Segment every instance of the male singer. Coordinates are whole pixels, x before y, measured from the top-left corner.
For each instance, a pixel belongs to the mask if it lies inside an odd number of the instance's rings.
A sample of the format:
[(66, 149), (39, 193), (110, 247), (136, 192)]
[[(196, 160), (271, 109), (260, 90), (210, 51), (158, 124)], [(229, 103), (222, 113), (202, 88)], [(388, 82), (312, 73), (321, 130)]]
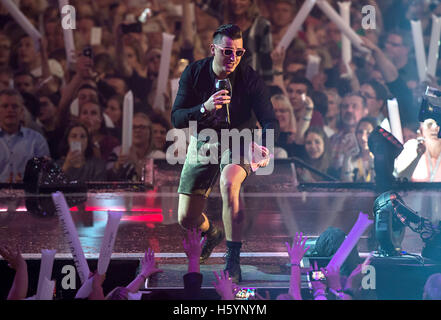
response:
[[(213, 34), (213, 42), (210, 46), (212, 56), (192, 63), (185, 69), (180, 79), (178, 93), (172, 109), (171, 120), (175, 128), (189, 128), (189, 121), (197, 121), (197, 132), (191, 133), (186, 159), (182, 170), (178, 189), (179, 197), (178, 217), (180, 225), (187, 229), (198, 227), (207, 238), (201, 254), (201, 262), (205, 261), (217, 245), (226, 237), (227, 242), (226, 269), (235, 283), (241, 281), (240, 257), (242, 227), (244, 219), (243, 207), (239, 202), (239, 194), (242, 183), (251, 172), (251, 166), (245, 151), (248, 147), (242, 145), (240, 149), (240, 161), (232, 161), (232, 147), (225, 148), (221, 143), (221, 129), (256, 129), (256, 117), (263, 129), (263, 143), (265, 144), (267, 134), (278, 134), (279, 125), (274, 113), (264, 82), (256, 72), (248, 65), (239, 65), (245, 51), (240, 27), (228, 23), (219, 27)], [(225, 232), (211, 223), (203, 212), (209, 194), (218, 177), (220, 172), (220, 187), (223, 205), (222, 214)], [(231, 84), (231, 90), (216, 90), (215, 82), (227, 78)], [(197, 134), (202, 130), (207, 128), (215, 129), (218, 134), (218, 140)], [(219, 150), (216, 163), (202, 161), (204, 153), (210, 158), (211, 153), (203, 150)], [(263, 167), (269, 164), (268, 158), (259, 165)]]

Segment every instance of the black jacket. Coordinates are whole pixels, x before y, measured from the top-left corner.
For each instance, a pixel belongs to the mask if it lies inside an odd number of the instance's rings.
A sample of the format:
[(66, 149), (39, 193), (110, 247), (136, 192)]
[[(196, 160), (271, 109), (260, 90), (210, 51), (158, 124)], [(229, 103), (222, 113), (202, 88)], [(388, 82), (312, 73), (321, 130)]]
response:
[[(252, 129), (256, 128), (256, 117), (262, 127), (264, 136), (267, 129), (274, 129), (274, 139), (277, 140), (279, 129), (279, 124), (274, 112), (265, 83), (261, 78), (250, 66), (243, 64), (239, 64), (234, 72), (229, 76), (232, 86), (231, 102), (229, 106), (230, 114), (230, 129), (235, 128), (239, 130), (246, 128)], [(212, 68), (213, 56), (191, 63), (183, 72), (180, 79), (178, 92), (172, 109), (171, 120), (174, 127), (179, 128), (185, 128), (189, 126), (189, 121), (197, 121), (198, 132), (206, 128), (211, 128), (217, 130), (221, 129), (214, 123), (210, 117), (204, 117), (200, 110), (202, 104), (208, 100), (211, 95), (215, 93), (215, 84), (216, 76)]]

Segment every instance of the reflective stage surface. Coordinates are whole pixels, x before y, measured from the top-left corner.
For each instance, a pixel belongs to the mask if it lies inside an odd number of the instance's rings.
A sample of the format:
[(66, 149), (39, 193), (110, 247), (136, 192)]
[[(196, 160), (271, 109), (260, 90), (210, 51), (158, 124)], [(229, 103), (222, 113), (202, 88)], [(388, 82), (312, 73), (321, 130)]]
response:
[[(247, 179), (241, 194), (247, 216), (241, 259), (243, 270), (244, 285), (250, 286), (287, 288), (289, 280), (288, 258), (286, 252), (285, 242), (290, 241), (296, 232), (302, 232), (312, 239), (316, 238), (329, 226), (339, 227), (348, 234), (360, 212), (368, 213), (373, 220), (372, 209), (376, 195), (374, 191), (358, 189), (323, 189), (300, 191), (288, 165), (282, 170), (276, 170), (272, 177), (254, 176)], [(151, 280), (147, 287), (182, 287), (182, 277), (186, 271), (186, 261), (182, 246), (183, 230), (177, 223), (178, 196), (176, 192), (179, 176), (176, 171), (168, 172), (158, 170), (155, 174), (155, 188), (143, 191), (116, 189), (89, 190), (86, 203), (71, 208), (71, 214), (77, 229), (84, 252), (92, 264), (97, 259), (107, 220), (107, 211), (124, 211), (119, 227), (109, 271), (120, 263), (129, 261), (126, 274), (128, 281), (135, 273), (138, 262), (147, 248), (152, 248), (164, 273)], [(71, 258), (69, 247), (63, 235), (57, 216), (43, 217), (32, 214), (26, 210), (24, 190), (0, 189), (0, 241), (1, 245), (18, 246), (30, 263), (37, 263), (42, 249), (56, 249), (58, 263), (67, 263)], [(428, 190), (398, 191), (408, 206), (435, 223), (440, 220), (441, 197), (438, 191)], [(224, 242), (216, 248), (212, 256), (201, 269), (204, 274), (204, 287), (212, 287), (213, 277), (212, 271), (223, 269)], [(208, 199), (207, 216), (218, 225), (222, 227), (221, 210), (221, 200), (218, 185)], [(419, 254), (424, 244), (417, 234), (408, 229), (401, 247), (409, 253)], [(367, 230), (358, 244), (359, 251), (364, 255), (373, 249), (369, 240), (371, 232)]]

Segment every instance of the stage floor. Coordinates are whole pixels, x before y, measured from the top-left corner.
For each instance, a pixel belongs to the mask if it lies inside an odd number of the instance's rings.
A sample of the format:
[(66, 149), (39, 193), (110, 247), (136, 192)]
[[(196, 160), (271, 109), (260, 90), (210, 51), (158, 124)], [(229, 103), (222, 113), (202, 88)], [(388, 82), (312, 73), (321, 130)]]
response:
[[(88, 193), (87, 202), (82, 206), (71, 208), (71, 215), (75, 224), (83, 249), (92, 271), (96, 264), (107, 221), (108, 211), (123, 211), (123, 216), (120, 223), (109, 270), (108, 283), (104, 288), (109, 290), (117, 285), (126, 285), (134, 276), (140, 259), (147, 248), (154, 249), (158, 265), (165, 272), (153, 278), (146, 285), (145, 290), (172, 288), (182, 288), (182, 277), (186, 272), (186, 260), (182, 245), (184, 230), (177, 224), (177, 198), (176, 187), (171, 186), (145, 192), (109, 191), (96, 191)], [(288, 256), (286, 252), (285, 242), (291, 242), (295, 232), (302, 232), (313, 241), (329, 226), (339, 227), (348, 234), (356, 220), (360, 211), (372, 214), (372, 205), (376, 195), (372, 192), (360, 191), (324, 192), (261, 192), (254, 190), (246, 190), (241, 195), (247, 214), (241, 258), (243, 281), (242, 286), (262, 288), (261, 292), (268, 288), (277, 293), (287, 292), (289, 284)], [(32, 266), (31, 277), (38, 279), (39, 257), (42, 249), (56, 249), (56, 266), (53, 272), (55, 278), (62, 280), (61, 268), (65, 264), (73, 264), (68, 243), (64, 237), (57, 216), (47, 217), (38, 216), (27, 211), (24, 193), (1, 190), (0, 199), (0, 244), (20, 248), (28, 262)], [(223, 270), (224, 264), (225, 242), (216, 247), (213, 254), (206, 264), (200, 267), (204, 277), (203, 287), (213, 291), (214, 271)], [(207, 202), (207, 215), (217, 226), (222, 227), (220, 195), (215, 189)], [(423, 244), (416, 234), (406, 229), (406, 236), (403, 242), (403, 249), (415, 254), (419, 254)], [(365, 232), (358, 244), (360, 255), (365, 256), (370, 250), (368, 243), (369, 232)], [(63, 292), (62, 297), (72, 296), (72, 292)], [(4, 261), (0, 261), (3, 270), (7, 269)], [(2, 292), (4, 295), (7, 288), (2, 286)], [(306, 280), (302, 285), (307, 290)]]

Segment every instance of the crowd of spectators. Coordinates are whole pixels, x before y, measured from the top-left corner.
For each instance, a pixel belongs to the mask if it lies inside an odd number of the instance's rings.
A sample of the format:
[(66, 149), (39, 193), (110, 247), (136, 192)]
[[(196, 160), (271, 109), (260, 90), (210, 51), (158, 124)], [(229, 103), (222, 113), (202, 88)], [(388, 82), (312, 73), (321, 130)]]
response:
[[(58, 2), (53, 0), (20, 1), (19, 9), (40, 32), (43, 38), (37, 43), (24, 32), (4, 7), (0, 6), (0, 138), (0, 182), (21, 182), (26, 162), (32, 157), (50, 156), (70, 178), (89, 180), (139, 180), (142, 163), (146, 158), (165, 158), (167, 149), (166, 133), (171, 129), (170, 114), (173, 102), (172, 81), (178, 78), (188, 63), (208, 56), (212, 33), (222, 23), (236, 23), (242, 30), (246, 52), (242, 62), (250, 65), (265, 79), (281, 129), (280, 137), (275, 142), (275, 158), (298, 157), (316, 169), (342, 181), (374, 182), (373, 157), (366, 142), (369, 134), (378, 124), (388, 125), (387, 99), (397, 98), (404, 140), (412, 142), (405, 148), (428, 156), (417, 159), (438, 159), (439, 149), (427, 147), (417, 116), (421, 96), (426, 86), (440, 87), (435, 76), (424, 82), (419, 81), (409, 19), (421, 19), (426, 46), (430, 37), (431, 13), (441, 12), (441, 5), (425, 1), (369, 0), (351, 2), (351, 28), (359, 34), (365, 47), (372, 52), (368, 56), (352, 46), (352, 61), (348, 64), (342, 61), (342, 32), (319, 8), (315, 6), (288, 48), (277, 47), (304, 0), (226, 0), (110, 1), (71, 1), (75, 14), (76, 27), (73, 31), (75, 48), (73, 63), (67, 58)], [(162, 32), (174, 35), (170, 64), (169, 84), (164, 95), (165, 106), (155, 105), (162, 50)], [(121, 154), (124, 95), (130, 90), (134, 96), (133, 143), (128, 154)], [(362, 8), (365, 4), (376, 8), (376, 29), (362, 28)], [(299, 181), (320, 181), (321, 177), (304, 168), (298, 168)], [(312, 55), (321, 58), (316, 74), (307, 72)], [(151, 11), (143, 23), (137, 19), (147, 7)], [(403, 169), (400, 163), (396, 175), (401, 177)], [(330, 2), (338, 12), (337, 1)], [(441, 175), (435, 173), (433, 182)]]
[[(363, 261), (360, 257), (357, 248), (354, 248), (340, 267), (318, 267), (317, 260), (309, 260), (314, 262), (309, 267), (305, 267), (304, 258), (316, 255), (323, 257), (332, 257), (343, 242), (346, 235), (341, 229), (329, 227), (320, 236), (313, 245), (313, 250), (308, 243), (308, 238), (301, 233), (296, 233), (291, 244), (286, 242), (286, 250), (289, 259), (290, 271), (288, 292), (280, 294), (272, 299), (279, 300), (368, 300), (377, 299), (376, 291), (363, 288), (362, 280), (366, 273), (363, 269), (370, 264), (372, 255)], [(130, 283), (124, 286), (118, 286), (105, 293), (103, 289), (103, 284), (106, 279), (106, 274), (100, 274), (96, 271), (89, 274), (92, 279), (92, 288), (86, 300), (138, 300), (145, 294), (148, 300), (196, 300), (207, 299), (202, 290), (204, 276), (200, 269), (200, 257), (203, 245), (206, 240), (198, 229), (188, 230), (183, 239), (182, 246), (187, 258), (187, 272), (182, 276), (183, 284), (183, 291), (156, 292), (152, 293), (145, 290), (148, 286), (148, 282), (155, 274), (164, 272), (159, 266), (152, 249), (148, 248), (140, 264), (136, 275)], [(36, 299), (27, 295), (29, 279), (27, 264), (19, 249), (0, 245), (0, 255), (15, 272), (14, 278), (7, 299), (13, 300)], [(242, 300), (241, 285), (233, 282), (227, 271), (213, 272), (215, 279), (213, 285), (218, 295), (217, 299), (226, 300)], [(430, 300), (440, 300), (441, 273), (435, 273), (426, 279), (421, 299)], [(270, 294), (267, 290), (265, 298), (257, 292), (247, 298), (251, 300), (271, 300)], [(310, 272), (321, 272), (324, 279), (313, 279)], [(310, 290), (305, 291), (302, 286), (305, 276)]]

